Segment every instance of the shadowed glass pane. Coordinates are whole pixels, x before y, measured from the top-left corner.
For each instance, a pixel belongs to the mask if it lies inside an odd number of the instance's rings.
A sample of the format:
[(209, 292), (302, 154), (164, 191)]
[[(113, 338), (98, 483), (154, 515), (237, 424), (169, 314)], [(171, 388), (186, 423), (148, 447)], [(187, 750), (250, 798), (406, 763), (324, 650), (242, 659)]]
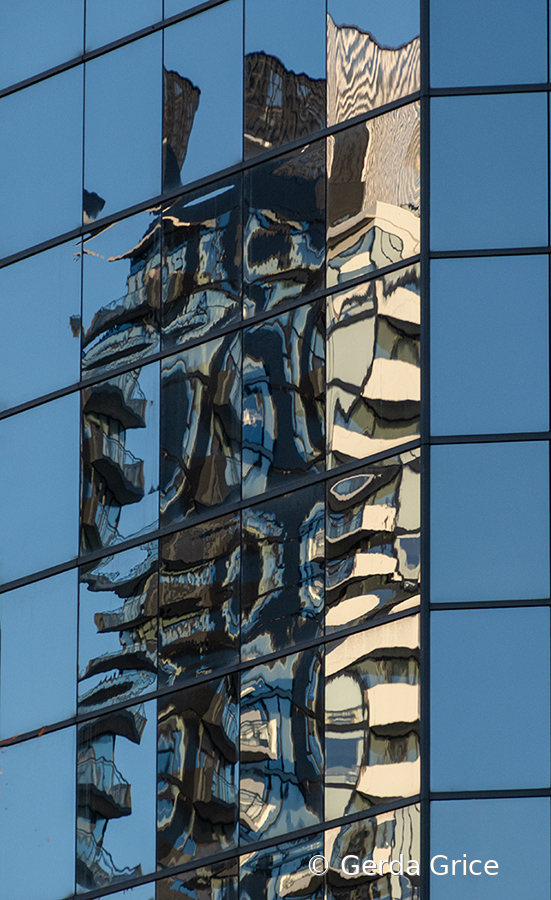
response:
[(300, 892), (300, 896), (312, 900), (324, 900), (323, 879), (313, 874), (309, 867), (310, 859), (323, 853), (323, 839), (320, 835), (310, 838), (284, 843), (242, 856), (240, 860), (240, 900), (282, 900), (289, 895), (289, 888)]
[(238, 900), (238, 864), (236, 858), (231, 860), (200, 868), (168, 878), (159, 880), (157, 884), (157, 900)]
[(91, 50), (116, 40), (126, 35), (140, 30), (162, 19), (162, 12), (163, 0), (134, 0), (130, 3), (125, 0), (86, 0), (86, 50)]
[(83, 49), (84, 0), (50, 0), (46, 3), (41, 0), (21, 0), (15, 4), (4, 4), (2, 11), (2, 27), (0, 33), (0, 89), (28, 78), (80, 55)]

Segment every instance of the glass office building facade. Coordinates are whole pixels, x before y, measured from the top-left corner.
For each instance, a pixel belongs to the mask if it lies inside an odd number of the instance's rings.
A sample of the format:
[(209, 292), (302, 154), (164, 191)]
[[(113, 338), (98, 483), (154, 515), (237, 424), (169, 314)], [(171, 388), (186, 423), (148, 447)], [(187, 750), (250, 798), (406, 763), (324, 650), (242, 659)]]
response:
[(549, 897), (551, 795), (549, 413), (549, 4), (466, 0), (461, 5), (413, 0), (95, 0), (23, 0), (5, 13), (0, 38), (0, 299), (3, 315), (0, 337), (0, 894), (8, 900), (123, 900), (426, 900)]

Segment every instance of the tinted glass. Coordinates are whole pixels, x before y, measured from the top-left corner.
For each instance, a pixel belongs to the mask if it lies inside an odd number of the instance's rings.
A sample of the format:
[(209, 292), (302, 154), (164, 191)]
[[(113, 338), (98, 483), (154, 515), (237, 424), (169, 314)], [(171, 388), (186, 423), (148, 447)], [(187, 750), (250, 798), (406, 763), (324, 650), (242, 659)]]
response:
[[(160, 193), (161, 157), (161, 61), (162, 35), (157, 33), (92, 60), (86, 66), (85, 155), (83, 218), (85, 223), (125, 208)], [(139, 115), (136, 103), (139, 96)]]
[(135, 888), (129, 889), (114, 893), (108, 895), (111, 900), (155, 900), (155, 883), (147, 885), (143, 885)]
[(2, 29), (0, 35), (0, 89), (20, 81), (80, 55), (83, 49), (84, 0), (51, 0), (47, 3), (37, 0), (23, 0), (17, 4), (5, 6), (2, 11)]
[(164, 209), (163, 219), (163, 339), (165, 346), (182, 343), (188, 339), (201, 337), (240, 318), (242, 230), (241, 217), (241, 178), (237, 177), (187, 195)]
[(164, 135), (163, 185), (166, 190), (177, 187), (181, 183), (187, 183), (239, 162), (242, 156), (242, 3), (238, 0), (229, 1), (166, 29), (164, 40)]
[(549, 595), (549, 459), (547, 442), (523, 442), (432, 447), (431, 460), (431, 601), (436, 602), (544, 598)]
[(165, 537), (161, 544), (162, 561), (160, 607), (160, 663), (163, 682), (173, 686), (192, 681), (197, 674), (203, 675), (238, 662), (240, 567), (240, 516), (229, 516)]
[(0, 519), (0, 582), (7, 582), (74, 558), (78, 551), (78, 431), (79, 401), (78, 392), (3, 420), (0, 424), (0, 496), (3, 513)]
[(409, 269), (401, 270), (327, 298), (327, 433), (330, 466), (367, 457), (416, 437), (420, 430), (420, 269), (416, 266)]
[(103, 374), (120, 365), (136, 361), (157, 349), (159, 338), (159, 318), (161, 298), (160, 233), (160, 218), (152, 211), (133, 216), (88, 237), (83, 241), (83, 305), (82, 360), (83, 376)]
[(0, 338), (0, 406), (5, 408), (19, 404), (77, 382), (80, 376), (78, 358), (78, 338), (80, 321), (81, 266), (74, 244), (63, 244), (50, 250), (0, 270), (0, 304), (2, 323)]
[(3, 212), (0, 229), (0, 256), (5, 256), (75, 228), (80, 224), (80, 214), (82, 183), (82, 127), (83, 75), (81, 67), (77, 67), (1, 99), (3, 124), (0, 134), (0, 193), (3, 199)]
[(157, 900), (196, 900), (238, 900), (238, 864), (234, 858), (227, 861), (206, 867), (199, 868), (170, 878), (162, 879), (157, 882)]
[(158, 822), (157, 857), (159, 866), (173, 866), (210, 854), (230, 849), (236, 844), (238, 805), (237, 765), (238, 715), (236, 684), (233, 676), (175, 693), (159, 702), (158, 759)]
[(328, 125), (335, 124), (419, 90), (420, 74), (419, 4), (416, 0), (353, 0), (327, 0), (327, 93)]
[(86, 713), (117, 703), (129, 702), (138, 695), (156, 688), (157, 646), (157, 598), (158, 588), (157, 543), (153, 542), (104, 559), (95, 564), (81, 569), (80, 578), (79, 631), (79, 713)]
[(2, 798), (2, 839), (0, 843), (0, 869), (2, 873), (2, 891), (11, 900), (27, 900), (31, 897), (40, 897), (46, 900), (56, 900), (73, 894), (75, 879), (74, 849), (75, 845), (75, 728), (68, 728), (8, 747), (2, 748), (1, 755), (0, 789)]
[(328, 182), (327, 187), (327, 284), (332, 286), (419, 253), (420, 223), (420, 165), (419, 152), (420, 134), (419, 103), (414, 103), (355, 126), (328, 138), (327, 147)]
[(76, 637), (77, 633), (77, 609), (75, 601), (77, 592), (77, 573), (73, 570), (0, 595), (0, 740), (65, 719), (75, 714)]
[(277, 836), (293, 830), (317, 825), (323, 818), (323, 741), (321, 665), (321, 650), (308, 650), (249, 670), (241, 677), (240, 803), (241, 841), (247, 843)]
[(317, 637), (323, 630), (325, 526), (323, 485), (320, 484), (247, 509), (243, 513), (243, 576), (241, 621), (242, 633), (242, 659), (249, 659), (289, 648), (295, 643)]
[(161, 512), (163, 524), (180, 520), (192, 514), (206, 511), (240, 499), (241, 437), (241, 336), (228, 335), (168, 358), (162, 365), (162, 400), (163, 408), (161, 442)]
[(242, 856), (240, 862), (240, 900), (279, 900), (288, 894), (288, 886), (293, 886), (300, 891), (300, 896), (312, 900), (324, 900), (323, 879), (310, 872), (309, 863), (313, 857), (323, 853), (323, 840), (321, 835), (296, 841), (284, 843)]
[(547, 82), (547, 5), (544, 0), (535, 0), (530, 6), (529, 15), (521, 0), (510, 0), (505, 4), (499, 0), (466, 0), (459, 5), (431, 4), (430, 16), (431, 81), (434, 86), (458, 86)]
[(509, 256), (484, 258), (437, 260), (431, 261), (431, 429), (434, 434), (462, 434), (547, 431), (549, 427), (549, 271), (547, 256)]
[(132, 0), (131, 5), (125, 0), (86, 0), (86, 50), (91, 50), (139, 30), (162, 19), (162, 12), (163, 0)]
[(324, 4), (316, 0), (303, 0), (299, 5), (292, 0), (279, 0), (275, 10), (272, 0), (245, 0), (245, 156), (251, 156), (307, 135), (325, 127), (325, 27)]
[(433, 98), (431, 109), (431, 244), (434, 249), (455, 249), (511, 247), (527, 247), (547, 244), (548, 226), (547, 195), (548, 176), (547, 163), (547, 101), (544, 94), (520, 94), (509, 95)]
[(245, 331), (243, 371), (243, 493), (246, 498), (277, 487), (308, 472), (322, 471), (324, 467), (324, 369), (325, 359), (323, 305), (319, 302), (292, 311)]
[(133, 370), (88, 388), (82, 392), (83, 431), (82, 438), (83, 493), (82, 508), (82, 550), (99, 549), (140, 534), (158, 525), (159, 435), (159, 366), (154, 364), (147, 367)]
[(420, 451), (412, 451), (373, 464), (357, 473), (342, 476), (329, 484), (327, 489), (326, 586), (326, 630), (331, 631), (359, 624), (377, 616), (403, 611), (419, 605), (420, 549)]
[(199, 5), (201, 5), (195, 0), (164, 0), (164, 17), (166, 18), (175, 15)]

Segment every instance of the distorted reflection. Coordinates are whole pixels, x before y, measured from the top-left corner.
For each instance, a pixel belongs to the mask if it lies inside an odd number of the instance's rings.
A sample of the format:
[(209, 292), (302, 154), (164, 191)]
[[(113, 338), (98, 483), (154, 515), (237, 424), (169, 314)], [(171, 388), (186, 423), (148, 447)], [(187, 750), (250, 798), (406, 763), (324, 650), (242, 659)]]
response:
[(238, 900), (238, 861), (235, 858), (206, 867), (202, 867), (170, 878), (162, 879), (157, 882), (157, 900)]
[(187, 195), (165, 209), (163, 215), (163, 340), (165, 346), (181, 343), (188, 339), (202, 337), (216, 328), (230, 323), (240, 317), (241, 279), (241, 177), (229, 181), (219, 182), (202, 191)]
[(286, 155), (249, 169), (245, 176), (244, 188), (245, 194), (244, 254), (243, 265), (244, 315), (249, 316), (275, 306), (284, 301), (310, 296), (324, 286), (325, 150), (325, 141), (320, 141)]
[(163, 524), (180, 520), (192, 514), (211, 509), (222, 504), (240, 500), (241, 458), (241, 336), (229, 335), (193, 348), (169, 358), (162, 364), (161, 490), (161, 512)]
[(136, 361), (157, 349), (159, 337), (160, 287), (160, 220), (153, 210), (124, 220), (84, 239), (82, 246), (83, 260), (82, 360), (83, 377), (107, 373), (118, 365)]
[(241, 620), (242, 636), (241, 649), (242, 659), (251, 659), (291, 647), (295, 643), (318, 636), (323, 630), (325, 530), (324, 487), (320, 484), (245, 510), (243, 514), (243, 571)]
[(419, 265), (392, 273), (327, 298), (327, 419), (328, 467), (366, 457), (409, 440), (420, 433), (420, 276)]
[(80, 726), (78, 732), (77, 781), (77, 884), (84, 890), (99, 888), (145, 874), (154, 870), (155, 854), (155, 700), (146, 704), (117, 710)]
[(322, 664), (321, 650), (313, 649), (259, 666), (243, 674), (241, 679), (240, 806), (241, 840), (246, 843), (273, 837), (294, 830), (318, 824), (323, 818), (323, 741), (321, 668)]
[(329, 137), (327, 145), (328, 190), (327, 199), (327, 281), (329, 287), (419, 253), (420, 229), (420, 108), (417, 102), (392, 111)]
[[(401, 900), (420, 900), (420, 809), (418, 805), (411, 805), (329, 830), (325, 834), (325, 855), (330, 865), (326, 878), (327, 882), (326, 900)], [(359, 857), (360, 869), (358, 875), (345, 876), (342, 871), (342, 861), (348, 855)], [(361, 865), (364, 860), (373, 862), (376, 873), (367, 875), (362, 872)], [(395, 873), (402, 854), (404, 874)], [(396, 861), (391, 874), (389, 870), (392, 861)]]
[(157, 600), (158, 586), (157, 543), (153, 542), (103, 559), (96, 564), (81, 569), (79, 612), (79, 673), (78, 677), (79, 713), (89, 712), (120, 702), (127, 702), (146, 691), (154, 690), (157, 685)]
[(238, 796), (236, 771), (238, 730), (238, 712), (235, 676), (231, 676), (172, 694), (159, 704), (158, 758), (158, 823), (157, 842), (158, 864), (162, 866), (177, 865), (205, 855), (229, 849), (235, 845), (237, 836)]
[(419, 727), (419, 616), (412, 616), (387, 623), (328, 645), (326, 656), (325, 708), (326, 726), (325, 810), (327, 819), (335, 818), (368, 809), (372, 806), (417, 794), (420, 788)]
[(244, 335), (243, 392), (243, 495), (251, 497), (308, 472), (316, 472), (324, 469), (324, 378), (325, 374), (324, 305), (320, 302), (291, 311), (247, 330)]
[(328, 486), (327, 503), (326, 630), (331, 631), (366, 621), (372, 617), (401, 611), (419, 605), (420, 551), (420, 451), (412, 451), (367, 466), (361, 472), (339, 478)]
[(160, 673), (164, 683), (173, 686), (192, 680), (196, 674), (206, 674), (218, 668), (238, 663), (240, 560), (240, 516), (229, 516), (165, 537), (161, 544), (160, 647)]
[(319, 836), (304, 840), (289, 842), (240, 856), (240, 900), (287, 900), (287, 898), (309, 898), (309, 900), (324, 900), (323, 877), (312, 874), (309, 868), (309, 863), (312, 857), (323, 853), (323, 837)]
[(83, 418), (83, 440), (82, 453), (83, 475), (82, 527), (82, 550), (95, 550), (121, 541), (156, 527), (158, 519), (158, 473), (159, 369), (157, 363), (143, 368), (134, 370), (82, 390)]

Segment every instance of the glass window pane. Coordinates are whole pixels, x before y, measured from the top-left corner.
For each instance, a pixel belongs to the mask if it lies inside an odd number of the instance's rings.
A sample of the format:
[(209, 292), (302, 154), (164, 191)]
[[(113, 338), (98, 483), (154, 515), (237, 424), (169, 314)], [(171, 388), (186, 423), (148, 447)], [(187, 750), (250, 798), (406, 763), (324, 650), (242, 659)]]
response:
[(73, 570), (0, 595), (0, 740), (66, 719), (75, 714), (76, 639), (77, 633), (77, 572)]
[(501, 94), (444, 98), (433, 98), (431, 106), (431, 245), (434, 250), (540, 246), (547, 244), (548, 224), (547, 102), (546, 95), (520, 93), (512, 95)]
[(246, 173), (244, 185), (245, 192), (244, 273), (244, 314), (249, 317), (266, 309), (270, 309), (284, 301), (308, 297), (324, 288), (324, 274), (323, 270), (325, 245), (324, 228), (325, 202), (325, 142), (318, 142), (310, 146), (252, 168)]
[(86, 51), (91, 50), (116, 40), (126, 35), (137, 31), (161, 20), (163, 0), (133, 0), (130, 4), (125, 0), (86, 0)]
[(166, 29), (164, 39), (164, 133), (163, 188), (168, 190), (236, 164), (242, 159), (242, 34), (243, 26), (241, 0), (229, 1)]
[(157, 900), (212, 900), (238, 900), (238, 864), (236, 859), (229, 860), (206, 867), (200, 868), (168, 878), (159, 880), (157, 884)]
[(109, 900), (155, 900), (155, 883), (153, 883), (109, 894)]
[(0, 406), (5, 409), (78, 382), (80, 375), (78, 358), (79, 352), (81, 269), (77, 248), (73, 243), (67, 243), (4, 268), (0, 270), (0, 303), (2, 326), (0, 337)]
[[(161, 65), (162, 35), (157, 33), (94, 59), (86, 64), (85, 153), (83, 219), (85, 223), (125, 208), (160, 193), (161, 158)], [(139, 117), (136, 105), (139, 96)]]
[(323, 836), (313, 837), (284, 843), (242, 856), (240, 860), (240, 900), (282, 900), (290, 894), (289, 889), (296, 891), (295, 895), (308, 900), (324, 900), (324, 880), (312, 873), (309, 867), (310, 859), (323, 853)]
[(413, 0), (353, 0), (327, 0), (327, 94), (328, 126), (344, 121), (419, 90), (420, 74), (419, 3)]
[[(551, 785), (549, 745), (550, 722), (550, 610), (542, 608), (505, 609), (448, 610), (431, 614), (431, 789), (437, 791), (543, 788)], [(522, 664), (510, 665), (521, 649)]]
[(242, 205), (242, 183), (240, 175), (232, 179), (218, 182), (205, 189), (184, 196), (163, 210), (163, 342), (165, 347), (183, 343), (189, 339), (201, 337), (240, 318), (241, 283)]
[(83, 377), (107, 373), (118, 366), (137, 361), (158, 349), (161, 281), (160, 238), (160, 217), (153, 211), (147, 211), (117, 223), (84, 239), (83, 246), (83, 304), (82, 361)]
[(46, 3), (41, 0), (22, 0), (16, 4), (5, 4), (2, 10), (2, 28), (0, 32), (0, 89), (28, 78), (80, 55), (83, 49), (84, 0), (50, 0)]
[(0, 132), (0, 191), (3, 207), (0, 230), (0, 256), (6, 256), (79, 226), (82, 184), (82, 128), (83, 74), (82, 67), (76, 67), (23, 90), (2, 98), (2, 128)]
[(301, 0), (300, 5), (292, 0), (278, 0), (276, 12), (272, 0), (245, 0), (245, 155), (249, 157), (307, 135), (325, 127), (325, 5), (317, 0)]
[(415, 103), (392, 111), (329, 137), (327, 145), (327, 285), (333, 286), (419, 253), (420, 227), (420, 105)]
[(245, 331), (243, 371), (244, 389), (243, 412), (243, 495), (248, 498), (300, 478), (303, 473), (323, 471), (324, 465), (324, 391), (325, 385), (324, 304), (319, 302), (289, 312)]
[(153, 542), (104, 559), (80, 570), (79, 625), (79, 713), (84, 714), (118, 703), (128, 702), (144, 692), (155, 690), (157, 686), (157, 610), (158, 578), (157, 543)]
[(549, 454), (547, 442), (505, 442), (432, 447), (431, 455), (431, 602), (450, 602), (536, 599), (549, 597)]
[(158, 523), (159, 483), (159, 365), (154, 364), (123, 374), (85, 389), (82, 393), (83, 414), (82, 457), (83, 474), (82, 547), (84, 551), (97, 549), (117, 543), (156, 527)]
[(201, 4), (196, 0), (164, 0), (164, 17), (167, 18), (178, 14), (182, 12), (190, 9)]
[(418, 266), (401, 270), (327, 298), (327, 422), (329, 461), (331, 467), (375, 454), (417, 437), (420, 432), (420, 271)]
[(72, 559), (78, 554), (78, 434), (79, 398), (78, 392), (0, 421), (0, 492), (2, 511), (0, 519), (0, 583), (7, 582)]
[(549, 427), (549, 266), (547, 256), (510, 256), (482, 258), (437, 260), (431, 261), (431, 429), (433, 434), (463, 434), (547, 431)]
[(162, 523), (167, 524), (239, 500), (241, 489), (241, 335), (228, 335), (168, 358), (162, 365), (161, 498)]
[(1, 749), (0, 789), (2, 801), (2, 839), (0, 843), (0, 870), (2, 874), (2, 891), (9, 900), (27, 900), (31, 897), (39, 897), (44, 900), (56, 900), (73, 895), (75, 880), (75, 728), (67, 728)]

